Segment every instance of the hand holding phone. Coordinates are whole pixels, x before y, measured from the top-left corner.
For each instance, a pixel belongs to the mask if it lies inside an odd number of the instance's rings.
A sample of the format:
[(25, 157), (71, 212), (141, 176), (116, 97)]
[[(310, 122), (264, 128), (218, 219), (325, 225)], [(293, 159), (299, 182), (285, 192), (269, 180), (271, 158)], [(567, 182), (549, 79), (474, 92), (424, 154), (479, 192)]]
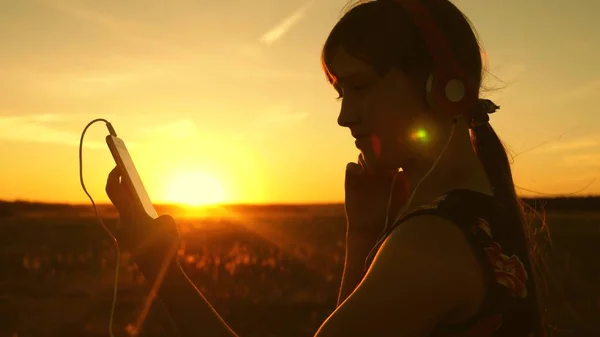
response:
[(130, 191), (134, 203), (133, 207), (138, 207), (147, 215), (154, 220), (159, 217), (148, 195), (125, 144), (121, 139), (115, 136), (107, 135), (106, 141), (117, 166), (121, 174), (122, 183), (124, 183)]
[(135, 262), (146, 278), (152, 282), (156, 281), (160, 275), (165, 275), (161, 270), (162, 266), (170, 265), (164, 261), (172, 261), (177, 258), (175, 253), (180, 244), (180, 238), (177, 226), (174, 219), (168, 215), (162, 215), (157, 218), (152, 218), (140, 207), (135, 204), (135, 198), (126, 186), (126, 180), (118, 165), (109, 174), (106, 186), (106, 192), (115, 206), (119, 211), (120, 222), (115, 229), (110, 230), (117, 240), (120, 247), (131, 253)]

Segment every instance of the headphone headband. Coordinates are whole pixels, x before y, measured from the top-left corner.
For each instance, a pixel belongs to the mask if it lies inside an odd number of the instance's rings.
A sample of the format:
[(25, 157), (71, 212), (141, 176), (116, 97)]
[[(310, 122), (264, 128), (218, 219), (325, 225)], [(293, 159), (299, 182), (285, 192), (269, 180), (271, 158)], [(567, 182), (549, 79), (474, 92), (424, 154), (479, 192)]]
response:
[(472, 105), (476, 102), (476, 98), (472, 97), (475, 90), (469, 84), (468, 78), (457, 62), (451, 47), (442, 31), (439, 28), (429, 11), (420, 0), (393, 0), (393, 2), (401, 6), (411, 17), (415, 25), (422, 33), (426, 46), (429, 51), (434, 63), (433, 73), (429, 77), (426, 89), (428, 93), (428, 100), (437, 108), (448, 113), (453, 116), (468, 113)]
[(435, 69), (446, 69), (450, 68), (457, 73), (461, 72), (455, 60), (451, 47), (428, 10), (419, 0), (395, 0), (395, 2), (405, 9), (409, 14), (414, 23), (422, 33), (427, 47), (430, 52), (434, 62)]

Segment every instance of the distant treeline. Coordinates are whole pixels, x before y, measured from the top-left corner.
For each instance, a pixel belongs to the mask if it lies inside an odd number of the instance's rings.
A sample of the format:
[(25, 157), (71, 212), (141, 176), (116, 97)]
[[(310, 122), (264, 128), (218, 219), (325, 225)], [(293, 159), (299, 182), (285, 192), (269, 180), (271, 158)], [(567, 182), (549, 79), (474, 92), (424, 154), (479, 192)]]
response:
[(35, 202), (19, 201), (12, 201), (14, 202), (4, 201), (0, 200), (0, 218), (5, 217), (11, 216), (17, 214), (32, 212), (70, 212), (75, 211), (79, 207), (74, 205), (64, 204), (55, 204)]
[[(586, 197), (564, 197), (542, 198), (521, 198), (526, 204), (538, 210), (555, 211), (600, 211), (600, 196), (588, 196)], [(35, 212), (79, 212), (91, 209), (91, 205), (82, 205), (62, 204), (22, 201), (4, 201), (0, 200), (0, 218), (9, 216), (20, 213)], [(256, 212), (263, 208), (270, 210), (276, 210), (302, 212), (303, 209), (317, 207), (322, 205), (281, 205), (274, 204), (270, 205), (231, 205), (225, 206), (237, 209), (251, 208)], [(112, 209), (112, 205), (97, 205), (99, 209)], [(177, 206), (162, 206), (158, 205), (157, 208), (171, 208)], [(330, 207), (331, 204), (322, 206)]]

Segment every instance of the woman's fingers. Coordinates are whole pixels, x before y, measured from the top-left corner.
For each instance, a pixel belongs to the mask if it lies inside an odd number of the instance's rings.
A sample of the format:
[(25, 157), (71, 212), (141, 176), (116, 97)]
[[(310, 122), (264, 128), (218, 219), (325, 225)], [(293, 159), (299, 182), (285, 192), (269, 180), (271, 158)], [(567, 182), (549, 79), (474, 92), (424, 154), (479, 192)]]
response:
[(128, 212), (132, 206), (132, 198), (128, 188), (122, 177), (121, 171), (118, 167), (114, 167), (111, 171), (108, 176), (105, 190), (106, 190), (107, 195), (115, 207), (121, 212)]
[(352, 162), (351, 162), (347, 164), (346, 168), (346, 172), (347, 174), (358, 175), (362, 174), (362, 169), (360, 165), (356, 163)]
[(106, 185), (105, 190), (109, 198), (113, 203), (114, 204), (116, 198), (117, 200), (120, 188), (120, 178), (121, 174), (119, 169), (117, 166), (111, 170), (108, 176)]
[(361, 168), (363, 172), (367, 173), (370, 172), (369, 168), (364, 157), (362, 153), (358, 155), (358, 161), (357, 161)]

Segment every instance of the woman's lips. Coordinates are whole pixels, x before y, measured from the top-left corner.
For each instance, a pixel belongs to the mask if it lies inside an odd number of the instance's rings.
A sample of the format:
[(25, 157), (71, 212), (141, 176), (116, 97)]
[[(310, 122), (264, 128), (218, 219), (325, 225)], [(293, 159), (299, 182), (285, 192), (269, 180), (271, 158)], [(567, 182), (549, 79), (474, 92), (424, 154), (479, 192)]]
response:
[(373, 151), (376, 156), (379, 157), (381, 153), (381, 144), (379, 139), (380, 138), (375, 135), (367, 135), (363, 136), (360, 136), (356, 138), (355, 144), (358, 149), (363, 150), (369, 149)]

